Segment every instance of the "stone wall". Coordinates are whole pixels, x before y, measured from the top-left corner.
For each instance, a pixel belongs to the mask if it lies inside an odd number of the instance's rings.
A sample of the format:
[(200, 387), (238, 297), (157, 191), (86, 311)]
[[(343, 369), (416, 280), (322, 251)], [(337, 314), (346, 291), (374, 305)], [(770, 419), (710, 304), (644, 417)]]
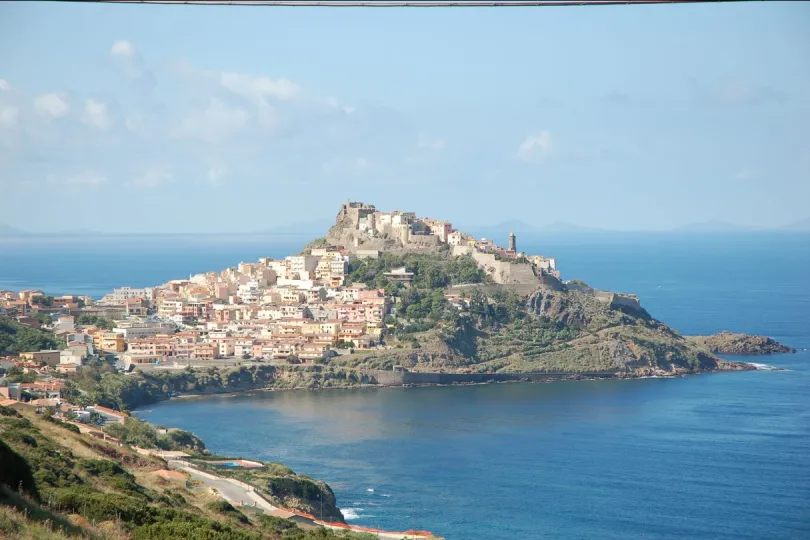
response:
[(542, 282), (534, 272), (532, 265), (527, 263), (515, 263), (507, 261), (501, 261), (497, 260), (494, 254), (480, 252), (469, 246), (454, 246), (452, 252), (454, 256), (465, 255), (471, 255), (481, 268), (485, 270), (495, 283), (502, 284), (526, 284), (541, 285)]
[(584, 372), (580, 373), (566, 372), (503, 373), (437, 373), (385, 370), (363, 370), (361, 373), (374, 377), (378, 384), (384, 386), (423, 385), (466, 384), (493, 382), (528, 381), (547, 381), (586, 378), (608, 378), (616, 375), (616, 371)]
[(634, 311), (641, 311), (641, 306), (638, 298), (634, 295), (604, 291), (595, 291), (594, 295), (596, 299), (605, 304), (607, 304), (610, 309), (624, 309)]

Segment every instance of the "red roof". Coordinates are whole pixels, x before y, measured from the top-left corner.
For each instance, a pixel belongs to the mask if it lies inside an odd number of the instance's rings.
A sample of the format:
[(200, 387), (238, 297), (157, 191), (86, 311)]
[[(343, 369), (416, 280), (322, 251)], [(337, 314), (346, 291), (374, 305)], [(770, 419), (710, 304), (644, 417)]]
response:
[(95, 411), (111, 415), (122, 417), (129, 417), (129, 414), (118, 411), (105, 407), (98, 405), (94, 405), (93, 408)]

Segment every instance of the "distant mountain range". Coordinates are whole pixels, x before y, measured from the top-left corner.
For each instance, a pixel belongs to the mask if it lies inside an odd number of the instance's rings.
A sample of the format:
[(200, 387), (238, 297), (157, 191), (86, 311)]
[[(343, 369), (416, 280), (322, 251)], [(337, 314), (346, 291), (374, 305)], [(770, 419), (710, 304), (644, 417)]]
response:
[[(697, 234), (748, 232), (810, 232), (810, 217), (781, 227), (759, 228), (744, 226), (716, 220), (690, 224), (663, 231), (626, 231), (585, 227), (566, 222), (558, 221), (539, 226), (532, 225), (520, 220), (509, 220), (489, 225), (457, 226), (460, 230), (484, 237), (499, 235), (507, 235), (510, 231), (516, 234), (573, 233), (618, 233), (645, 232), (662, 232)], [(248, 233), (233, 233), (236, 234), (295, 234), (319, 236), (324, 235), (334, 223), (330, 218), (313, 220), (274, 226)], [(41, 236), (97, 236), (123, 234), (127, 233), (110, 233), (81, 228), (45, 233), (32, 233), (4, 224), (0, 223), (0, 237)], [(142, 235), (147, 233), (128, 233)]]
[(22, 231), (13, 227), (0, 223), (0, 236), (16, 236), (26, 234)]
[(259, 234), (305, 234), (324, 235), (335, 223), (335, 219), (319, 219), (303, 222), (299, 222), (276, 226), (256, 231)]
[(782, 227), (778, 230), (791, 231), (810, 231), (810, 217), (805, 219)]
[(517, 235), (522, 233), (565, 232), (598, 232), (602, 229), (588, 228), (565, 222), (558, 221), (538, 227), (519, 220), (509, 220), (492, 225), (480, 226), (459, 226), (459, 230), (473, 232), (480, 234), (501, 234), (513, 232)]
[(672, 229), (673, 232), (694, 232), (698, 233), (719, 232), (741, 232), (757, 230), (755, 228), (743, 226), (717, 220), (710, 220), (703, 222), (695, 223), (682, 226)]
[(541, 226), (534, 226), (518, 220), (505, 221), (494, 225), (471, 227), (460, 227), (461, 230), (482, 234), (508, 234), (508, 232), (521, 233), (620, 233), (647, 232), (674, 233), (707, 234), (715, 233), (769, 232), (810, 232), (810, 218), (780, 227), (760, 228), (734, 224), (717, 220), (713, 220), (685, 225), (670, 229), (657, 231), (649, 230), (616, 230), (586, 227), (559, 221)]

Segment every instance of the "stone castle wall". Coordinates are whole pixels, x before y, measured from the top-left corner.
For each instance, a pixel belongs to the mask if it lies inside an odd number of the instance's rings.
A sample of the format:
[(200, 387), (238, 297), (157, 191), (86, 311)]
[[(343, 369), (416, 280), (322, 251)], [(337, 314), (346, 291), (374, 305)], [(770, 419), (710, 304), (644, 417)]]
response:
[(595, 291), (594, 296), (601, 302), (608, 305), (610, 309), (628, 309), (634, 311), (639, 311), (642, 309), (639, 301), (637, 297), (633, 295), (603, 291)]
[(501, 261), (497, 260), (494, 254), (479, 252), (470, 246), (454, 246), (452, 252), (454, 256), (463, 255), (471, 255), (476, 262), (490, 275), (494, 282), (500, 284), (530, 284), (543, 285), (542, 280), (535, 274), (531, 264), (527, 263), (515, 263), (507, 261)]

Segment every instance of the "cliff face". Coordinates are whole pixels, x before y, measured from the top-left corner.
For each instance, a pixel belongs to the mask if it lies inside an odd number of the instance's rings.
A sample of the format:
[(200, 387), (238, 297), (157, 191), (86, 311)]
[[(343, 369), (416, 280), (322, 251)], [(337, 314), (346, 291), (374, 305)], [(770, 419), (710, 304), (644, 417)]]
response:
[(479, 301), (470, 314), (460, 316), (453, 325), (446, 324), (419, 335), (418, 347), (390, 350), (356, 360), (352, 367), (387, 370), (398, 364), (415, 371), (470, 373), (494, 372), (499, 373), (597, 373), (621, 377), (648, 376), (668, 376), (707, 371), (754, 369), (750, 365), (722, 360), (652, 317), (640, 306), (603, 302), (592, 294), (581, 292), (540, 288), (520, 301), (489, 298), (489, 308)]
[(711, 336), (689, 336), (685, 339), (697, 346), (716, 354), (747, 356), (764, 355), (784, 353), (796, 353), (795, 349), (781, 344), (769, 337), (735, 333), (725, 331)]
[(582, 292), (539, 290), (528, 298), (527, 305), (531, 313), (574, 327), (580, 331), (577, 337), (540, 355), (533, 363), (548, 363), (558, 366), (578, 366), (614, 370), (620, 375), (668, 375), (720, 369), (741, 368), (745, 366), (732, 366), (709, 353), (700, 349), (663, 323), (654, 319), (640, 306), (601, 302), (597, 297)]

